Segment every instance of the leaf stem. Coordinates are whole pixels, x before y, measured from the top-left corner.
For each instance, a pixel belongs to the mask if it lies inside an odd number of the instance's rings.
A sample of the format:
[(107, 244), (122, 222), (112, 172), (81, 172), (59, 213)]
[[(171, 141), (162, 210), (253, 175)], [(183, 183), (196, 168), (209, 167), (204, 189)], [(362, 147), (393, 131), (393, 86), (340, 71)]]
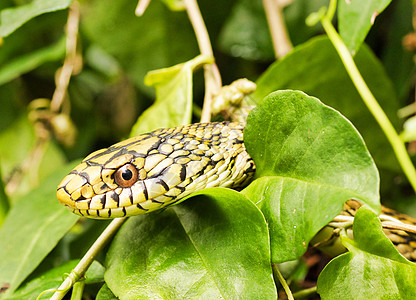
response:
[(294, 300), (294, 298), (290, 289), (286, 281), (282, 275), (276, 263), (272, 263), (272, 267), (273, 273), (278, 279), (282, 286), (289, 300)]
[(293, 294), (293, 297), (296, 299), (304, 298), (316, 293), (317, 291), (317, 287), (315, 286), (313, 287), (301, 290)]
[(142, 16), (147, 8), (151, 0), (139, 0), (139, 1), (136, 8), (135, 13), (138, 16)]
[(331, 23), (334, 8), (336, 5), (336, 0), (331, 0), (327, 14), (321, 18), (321, 22), (325, 31), (339, 55), (352, 81), (367, 107), (374, 117), (388, 139), (403, 170), (415, 192), (416, 190), (416, 171), (408, 154), (405, 145), (391, 123), (387, 116), (371, 92), (359, 71), (348, 49)]
[(69, 290), (75, 283), (80, 278), (83, 276), (97, 255), (103, 248), (106, 244), (118, 230), (123, 223), (128, 219), (126, 218), (116, 218), (110, 223), (90, 248), (81, 260), (68, 276), (58, 289), (50, 299), (53, 300), (57, 300), (62, 299)]
[(289, 38), (282, 11), (284, 7), (292, 1), (290, 0), (263, 0), (264, 11), (265, 11), (272, 39), (275, 56), (278, 60), (283, 57), (293, 49), (293, 47)]
[[(213, 57), (213, 53), (208, 33), (196, 0), (184, 0), (185, 7), (194, 30), (200, 50), (201, 54), (208, 56)], [(209, 122), (211, 117), (211, 104), (213, 95), (217, 93), (221, 86), (221, 77), (217, 65), (214, 63), (210, 64), (204, 65), (205, 87), (205, 94), (203, 107), (202, 111), (201, 122)]]
[(66, 93), (67, 89), (71, 76), (74, 71), (77, 60), (77, 41), (79, 24), (80, 12), (79, 3), (75, 0), (71, 5), (69, 9), (68, 19), (66, 27), (67, 34), (66, 41), (66, 56), (63, 65), (58, 74), (56, 81), (56, 88), (52, 97), (51, 104), (51, 112), (58, 112), (65, 98)]

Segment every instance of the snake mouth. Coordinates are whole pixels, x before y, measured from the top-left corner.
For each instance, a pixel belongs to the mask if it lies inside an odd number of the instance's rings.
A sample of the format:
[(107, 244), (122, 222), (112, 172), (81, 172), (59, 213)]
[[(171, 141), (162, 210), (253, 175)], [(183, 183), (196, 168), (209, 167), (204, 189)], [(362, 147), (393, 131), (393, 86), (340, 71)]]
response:
[(141, 203), (131, 205), (112, 208), (92, 209), (81, 209), (77, 208), (71, 203), (61, 203), (71, 211), (76, 214), (82, 216), (97, 219), (101, 219), (118, 218), (128, 216), (132, 216), (137, 215), (144, 214), (160, 209), (162, 206), (166, 206), (170, 204), (169, 202), (163, 203), (156, 200), (148, 200)]

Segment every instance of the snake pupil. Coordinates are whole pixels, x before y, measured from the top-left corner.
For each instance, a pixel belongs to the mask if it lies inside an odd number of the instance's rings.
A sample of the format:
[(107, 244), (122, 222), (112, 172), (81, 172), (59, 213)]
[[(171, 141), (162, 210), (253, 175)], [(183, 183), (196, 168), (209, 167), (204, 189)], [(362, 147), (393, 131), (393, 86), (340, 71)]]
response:
[(125, 169), (124, 171), (123, 169), (122, 177), (123, 179), (128, 181), (129, 180), (133, 177), (133, 174), (131, 170), (127, 169)]
[(114, 177), (116, 184), (123, 188), (132, 186), (137, 180), (138, 178), (138, 172), (134, 165), (133, 165), (129, 163), (119, 168), (115, 173)]

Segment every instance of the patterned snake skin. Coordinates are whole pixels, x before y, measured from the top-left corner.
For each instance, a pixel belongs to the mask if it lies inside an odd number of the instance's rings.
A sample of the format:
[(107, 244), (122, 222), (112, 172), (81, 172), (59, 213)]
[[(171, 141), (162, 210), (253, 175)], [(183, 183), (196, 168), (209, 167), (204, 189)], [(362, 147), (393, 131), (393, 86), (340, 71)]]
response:
[(196, 191), (210, 187), (226, 187), (237, 188), (248, 184), (255, 171), (255, 166), (253, 161), (246, 151), (243, 142), (243, 134), (244, 124), (227, 122), (220, 123), (201, 123), (166, 129), (161, 129), (123, 141), (108, 148), (97, 151), (91, 154), (67, 176), (60, 183), (57, 190), (57, 198), (75, 213), (84, 216), (96, 218), (112, 218), (144, 214), (176, 203), (186, 196)]
[[(185, 196), (208, 187), (227, 187), (234, 188), (243, 187), (249, 183), (255, 172), (255, 164), (246, 151), (243, 141), (243, 131), (245, 123), (219, 122), (193, 124), (174, 128), (158, 130), (123, 141), (108, 148), (97, 151), (89, 155), (62, 180), (57, 189), (57, 198), (74, 213), (93, 218), (112, 218), (144, 214), (180, 202)], [(416, 261), (416, 240), (413, 236), (399, 230), (384, 230), (402, 254), (410, 260)], [(382, 213), (415, 225), (416, 220), (383, 207)], [(343, 214), (353, 216), (359, 206), (345, 204)]]

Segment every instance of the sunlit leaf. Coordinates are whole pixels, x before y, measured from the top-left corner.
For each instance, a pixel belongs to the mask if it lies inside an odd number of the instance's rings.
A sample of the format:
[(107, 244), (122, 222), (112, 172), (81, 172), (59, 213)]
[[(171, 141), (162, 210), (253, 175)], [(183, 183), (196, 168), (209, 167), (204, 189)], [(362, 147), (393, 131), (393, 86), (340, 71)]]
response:
[(9, 286), (5, 294), (10, 295), (39, 264), (54, 247), (63, 236), (79, 218), (79, 217), (71, 213), (59, 203), (56, 198), (56, 187), (60, 181), (74, 166), (73, 163), (63, 168), (59, 169), (42, 182), (42, 185), (17, 201), (10, 211), (3, 225), (0, 230), (0, 286)]
[(348, 1), (339, 1), (338, 11), (339, 29), (341, 37), (348, 48), (354, 55), (358, 49), (359, 49), (378, 14), (380, 14), (391, 1), (392, 0), (368, 0), (364, 1), (360, 0), (350, 0)]
[(345, 117), (330, 107), (326, 106), (317, 99), (297, 91), (279, 91), (269, 95), (250, 113), (244, 135), (244, 141), (248, 151), (256, 163), (256, 180), (242, 192), (261, 208), (269, 224), (272, 249), (272, 258), (276, 263), (295, 259), (304, 253), (311, 238), (326, 224), (341, 211), (343, 203), (352, 197), (370, 204), (375, 210), (379, 210), (379, 179), (377, 169), (358, 132)]
[[(333, 46), (326, 37), (317, 37), (295, 48), (294, 51), (278, 62), (271, 65), (268, 69), (257, 81), (257, 90), (252, 96), (258, 103), (271, 92), (282, 89), (296, 89), (318, 98), (324, 103), (338, 110), (351, 121), (363, 137), (370, 152), (375, 161), (383, 179), (385, 192), (390, 192), (392, 186), (390, 183), (393, 177), (399, 173), (399, 165), (387, 139), (377, 123), (364, 104), (352, 83)], [(396, 128), (400, 128), (397, 115), (398, 105), (397, 99), (390, 80), (387, 76), (383, 67), (368, 47), (364, 44), (354, 58), (364, 78), (378, 101)]]
[(131, 136), (135, 136), (144, 133), (160, 128), (164, 128), (175, 127), (181, 125), (189, 124), (192, 116), (192, 88), (193, 84), (192, 79), (193, 70), (203, 64), (213, 62), (212, 58), (201, 55), (185, 63), (168, 68), (153, 71), (149, 72), (145, 79), (145, 84), (156, 87), (156, 100), (154, 104), (141, 115), (132, 130)]
[(263, 299), (276, 299), (276, 291), (271, 272), (269, 240), (266, 222), (259, 209), (245, 197), (234, 191), (222, 188), (215, 188), (200, 192), (181, 204), (162, 212), (158, 212), (129, 219), (114, 239), (107, 258), (107, 271), (105, 275), (106, 283), (115, 295), (124, 299), (151, 299), (160, 298), (181, 299), (186, 298), (223, 299), (251, 299), (259, 296)]

